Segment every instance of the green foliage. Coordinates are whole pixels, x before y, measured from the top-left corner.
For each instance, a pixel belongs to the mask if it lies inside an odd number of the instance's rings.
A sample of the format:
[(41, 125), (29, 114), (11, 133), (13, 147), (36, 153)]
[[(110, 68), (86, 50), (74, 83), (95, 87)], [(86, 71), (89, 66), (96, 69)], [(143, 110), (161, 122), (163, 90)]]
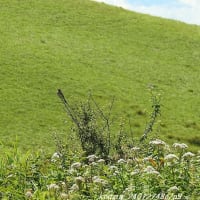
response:
[(153, 131), (153, 127), (156, 122), (156, 120), (158, 116), (159, 115), (161, 114), (160, 107), (161, 107), (160, 102), (160, 95), (154, 95), (152, 90), (152, 106), (153, 110), (150, 117), (150, 120), (145, 129), (144, 133), (140, 139), (140, 141), (142, 141), (146, 139), (148, 134)]
[[(86, 155), (96, 154), (100, 154), (103, 157), (107, 158), (109, 154), (110, 150), (111, 139), (110, 134), (110, 120), (108, 115), (107, 117), (90, 94), (90, 99), (85, 103), (83, 103), (75, 108), (74, 108), (69, 104), (61, 90), (59, 89), (57, 93), (58, 95), (65, 107), (68, 115), (71, 119), (76, 127), (76, 131), (83, 150), (85, 151)], [(109, 116), (111, 111), (112, 108), (112, 104), (110, 107)], [(92, 105), (91, 101), (93, 101), (93, 105)]]
[[(113, 112), (116, 118), (123, 117), (130, 117), (130, 122), (135, 135), (139, 136), (144, 129), (143, 125), (148, 121), (143, 109), (148, 107), (148, 97), (145, 93), (148, 85), (157, 85), (162, 90), (164, 106), (162, 110), (163, 115), (162, 122), (162, 135), (167, 139), (171, 137), (171, 141), (178, 140), (186, 140), (199, 134), (199, 111), (200, 98), (197, 98), (200, 92), (199, 81), (200, 49), (199, 40), (200, 30), (198, 26), (188, 25), (175, 21), (158, 18), (127, 11), (122, 9), (86, 0), (29, 0), (25, 1), (11, 0), (0, 0), (0, 91), (1, 95), (0, 112), (0, 132), (2, 141), (7, 141), (7, 149), (17, 134), (21, 149), (41, 149), (46, 147), (46, 151), (52, 150), (54, 141), (48, 138), (52, 132), (67, 133), (70, 126), (66, 120), (66, 116), (55, 95), (56, 88), (64, 88), (64, 92), (72, 102), (71, 96), (79, 97), (84, 102), (86, 93), (91, 90), (97, 100), (103, 105), (113, 96), (117, 96)], [(188, 126), (188, 122), (197, 125)]]
[[(12, 199), (58, 200), (65, 199), (71, 200), (84, 199), (82, 200), (116, 199), (128, 200), (137, 199), (158, 199), (162, 198), (171, 199), (195, 199), (200, 195), (199, 178), (200, 174), (199, 153), (195, 154), (187, 151), (187, 144), (175, 143), (171, 146), (168, 145), (163, 141), (159, 139), (154, 139), (149, 141), (145, 140), (145, 145), (141, 143), (134, 147), (122, 146), (126, 151), (123, 158), (110, 157), (110, 161), (106, 162), (102, 158), (95, 155), (90, 155), (86, 157), (80, 152), (73, 152), (66, 148), (61, 148), (60, 145), (57, 146), (60, 152), (56, 152), (51, 156), (47, 155), (43, 152), (33, 153), (28, 152), (25, 154), (20, 152), (18, 149), (14, 148), (3, 154), (0, 160), (1, 164), (0, 177), (0, 185), (1, 199), (7, 200)], [(65, 155), (65, 159), (63, 161), (63, 155)]]

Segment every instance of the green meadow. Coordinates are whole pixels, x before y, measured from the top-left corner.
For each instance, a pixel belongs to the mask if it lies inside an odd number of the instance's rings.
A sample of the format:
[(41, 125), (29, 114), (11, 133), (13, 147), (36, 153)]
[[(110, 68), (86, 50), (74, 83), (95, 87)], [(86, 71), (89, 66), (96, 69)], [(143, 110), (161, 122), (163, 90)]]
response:
[(89, 93), (92, 93), (97, 102), (103, 107), (110, 103), (114, 95), (115, 101), (112, 113), (114, 119), (113, 125), (117, 130), (122, 117), (127, 125), (129, 120), (135, 137), (141, 136), (149, 119), (152, 103), (149, 88), (156, 88), (157, 92), (161, 94), (161, 114), (159, 123), (154, 130), (154, 134), (166, 140), (170, 143), (180, 141), (190, 145), (194, 151), (199, 149), (200, 141), (199, 133), (200, 129), (200, 40), (200, 27), (179, 22), (141, 14), (87, 0), (0, 0), (0, 139), (6, 149), (16, 142), (21, 149), (54, 149), (54, 140), (52, 136), (55, 132), (63, 139), (70, 135), (71, 123), (56, 93), (60, 87), (72, 106), (87, 99)]

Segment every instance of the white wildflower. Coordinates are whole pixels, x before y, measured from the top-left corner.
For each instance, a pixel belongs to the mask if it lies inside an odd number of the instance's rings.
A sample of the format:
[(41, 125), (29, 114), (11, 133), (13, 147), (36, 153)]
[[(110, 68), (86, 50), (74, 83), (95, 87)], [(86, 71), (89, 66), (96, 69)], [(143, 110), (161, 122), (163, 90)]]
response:
[(151, 166), (147, 166), (144, 170), (144, 172), (148, 172), (155, 171), (155, 169)]
[(71, 167), (73, 169), (79, 169), (81, 167), (81, 163), (80, 162), (76, 162), (72, 164)]
[(104, 159), (100, 159), (96, 162), (100, 163), (104, 163), (106, 161)]
[(31, 199), (33, 196), (32, 190), (31, 189), (29, 190), (25, 193), (25, 197), (29, 199)]
[(61, 199), (65, 199), (68, 200), (69, 199), (69, 195), (65, 193), (61, 193), (60, 195)]
[(118, 170), (118, 168), (117, 167), (112, 165), (112, 166), (109, 167), (109, 169), (113, 171)]
[(123, 159), (120, 159), (116, 162), (120, 164), (126, 163), (127, 162)]
[(144, 172), (148, 174), (153, 174), (157, 175), (161, 174), (157, 171), (151, 166), (147, 166), (144, 170)]
[(92, 179), (93, 181), (97, 179), (99, 179), (99, 177), (97, 176), (93, 176)]
[(188, 160), (195, 156), (196, 155), (190, 152), (186, 152), (182, 157), (183, 159)]
[(63, 188), (61, 189), (66, 189), (67, 186), (65, 182), (61, 181), (63, 182), (60, 182), (61, 187)]
[(174, 143), (172, 146), (176, 149), (185, 149), (189, 147), (185, 144), (183, 143)]
[(73, 174), (77, 171), (73, 168), (71, 168), (67, 171), (71, 174)]
[(133, 147), (132, 146), (131, 151), (135, 152), (140, 150), (140, 148), (138, 147)]
[(179, 190), (177, 186), (172, 186), (174, 187), (170, 187), (168, 190), (168, 192), (177, 192)]
[(52, 183), (53, 184), (47, 185), (48, 190), (58, 190), (59, 188), (60, 187), (56, 184)]
[(92, 166), (96, 166), (98, 164), (95, 162), (91, 162), (91, 163)]
[(79, 186), (77, 184), (73, 184), (71, 188), (70, 189), (71, 192), (78, 191), (79, 190)]
[(90, 161), (88, 162), (94, 162), (95, 160), (95, 159), (99, 158), (95, 155), (90, 155), (86, 158)]
[(7, 176), (7, 178), (11, 178), (15, 175), (11, 174), (10, 174)]
[(117, 170), (115, 171), (114, 171), (113, 175), (116, 176), (120, 174), (121, 173)]
[(84, 183), (84, 178), (80, 176), (79, 176), (75, 178), (75, 181), (77, 185), (80, 185), (83, 181)]
[(137, 169), (132, 172), (131, 173), (132, 176), (136, 175), (140, 173), (140, 171), (141, 170)]
[(159, 139), (155, 139), (157, 140), (150, 141), (150, 143), (148, 144), (155, 146), (164, 146), (167, 144), (165, 142)]
[(60, 153), (56, 152), (52, 155), (51, 160), (52, 162), (56, 162), (61, 156)]
[(143, 162), (147, 162), (152, 159), (154, 159), (150, 156), (146, 157), (144, 157), (143, 160)]
[(93, 183), (97, 184), (104, 185), (108, 182), (106, 181), (105, 180), (98, 177), (99, 176), (95, 176), (92, 178), (93, 182)]
[(169, 154), (165, 156), (164, 159), (164, 160), (169, 161), (179, 160), (178, 159), (178, 157), (174, 154)]

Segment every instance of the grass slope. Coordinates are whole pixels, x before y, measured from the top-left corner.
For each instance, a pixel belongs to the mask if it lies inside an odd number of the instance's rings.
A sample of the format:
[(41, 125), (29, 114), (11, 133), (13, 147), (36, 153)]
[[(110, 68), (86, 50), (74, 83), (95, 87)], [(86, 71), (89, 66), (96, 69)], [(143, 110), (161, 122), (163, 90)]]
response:
[(77, 98), (84, 99), (90, 90), (98, 100), (104, 104), (110, 100), (112, 96), (116, 96), (116, 102), (114, 111), (117, 116), (125, 117), (130, 116), (135, 133), (141, 135), (149, 115), (137, 115), (140, 111), (146, 109), (150, 110), (149, 94), (147, 90), (148, 85), (156, 85), (162, 92), (163, 100), (161, 133), (168, 139), (187, 141), (192, 138), (200, 142), (198, 135), (200, 128), (200, 97), (200, 78), (199, 74), (200, 68), (200, 27), (135, 13), (103, 4), (93, 2), (86, 0), (0, 0), (0, 108), (0, 132), (1, 140), (6, 142), (8, 146), (17, 137), (21, 146), (25, 148), (44, 147), (50, 146), (53, 142), (50, 135), (54, 132), (63, 133), (67, 131), (67, 119), (56, 93), (57, 88), (61, 88), (70, 100)]

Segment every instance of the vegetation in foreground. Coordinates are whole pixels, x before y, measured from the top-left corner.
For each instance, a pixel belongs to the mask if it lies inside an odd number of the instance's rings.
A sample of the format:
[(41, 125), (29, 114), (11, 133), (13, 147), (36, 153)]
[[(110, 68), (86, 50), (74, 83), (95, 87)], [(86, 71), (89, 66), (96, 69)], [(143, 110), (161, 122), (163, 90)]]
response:
[(165, 142), (152, 136), (152, 131), (157, 119), (158, 114), (160, 114), (160, 106), (159, 97), (153, 97), (153, 110), (149, 121), (143, 134), (139, 140), (129, 140), (121, 125), (119, 133), (114, 140), (110, 132), (111, 125), (110, 120), (110, 115), (113, 103), (111, 103), (107, 116), (92, 97), (87, 102), (79, 107), (71, 107), (61, 90), (58, 90), (58, 95), (63, 103), (67, 113), (74, 123), (75, 127), (73, 129), (76, 133), (76, 138), (79, 142), (79, 145), (73, 145), (73, 141), (66, 143), (62, 139), (55, 135), (54, 139), (56, 143), (56, 151), (51, 155), (44, 151), (39, 151), (35, 153), (28, 152), (24, 154), (19, 149), (14, 146), (8, 151), (1, 154), (0, 161), (0, 198), (4, 200), (11, 199), (59, 200), (64, 199), (73, 200), (86, 199), (84, 200), (115, 199), (123, 200), (142, 199), (196, 199), (200, 194), (200, 188), (198, 183), (200, 175), (200, 152), (195, 154), (189, 151), (187, 145), (183, 143), (176, 143), (169, 145)]
[(82, 199), (89, 200), (89, 199), (96, 200), (105, 199), (103, 200), (116, 199), (122, 200), (143, 199), (165, 199), (169, 200), (180, 199), (182, 200), (187, 199), (196, 199), (200, 194), (199, 178), (200, 176), (200, 153), (194, 154), (187, 151), (187, 145), (182, 143), (174, 143), (171, 147), (163, 141), (159, 139), (153, 139), (131, 147), (123, 146), (123, 151), (126, 152), (122, 158), (117, 154), (104, 159), (96, 155), (85, 156), (84, 152), (80, 151), (73, 152), (67, 147), (59, 144), (57, 150), (52, 156), (48, 156), (43, 152), (32, 153), (23, 154), (15, 148), (3, 154), (0, 161), (0, 195), (2, 200), (13, 199), (18, 199), (59, 200), (63, 199), (74, 200)]
[(66, 133), (70, 126), (55, 94), (57, 88), (63, 88), (64, 92), (70, 100), (74, 101), (71, 96), (84, 100), (88, 91), (92, 91), (98, 101), (103, 105), (110, 100), (112, 95), (116, 97), (115, 105), (113, 109), (114, 115), (118, 118), (129, 118), (135, 135), (141, 135), (145, 123), (148, 119), (145, 109), (150, 110), (148, 101), (149, 97), (146, 92), (147, 86), (159, 86), (163, 97), (162, 134), (166, 140), (177, 141), (181, 140), (191, 146), (196, 143), (196, 150), (200, 142), (199, 136), (200, 90), (199, 84), (200, 80), (199, 72), (200, 66), (200, 47), (199, 38), (200, 28), (175, 21), (158, 18), (127, 11), (122, 9), (86, 0), (21, 0), (0, 0), (0, 96), (1, 100), (0, 107), (0, 136), (2, 141), (7, 141), (6, 145), (8, 149), (12, 144), (13, 139), (17, 136), (20, 149), (33, 149), (44, 148), (53, 150), (53, 141), (49, 137), (53, 132)]

